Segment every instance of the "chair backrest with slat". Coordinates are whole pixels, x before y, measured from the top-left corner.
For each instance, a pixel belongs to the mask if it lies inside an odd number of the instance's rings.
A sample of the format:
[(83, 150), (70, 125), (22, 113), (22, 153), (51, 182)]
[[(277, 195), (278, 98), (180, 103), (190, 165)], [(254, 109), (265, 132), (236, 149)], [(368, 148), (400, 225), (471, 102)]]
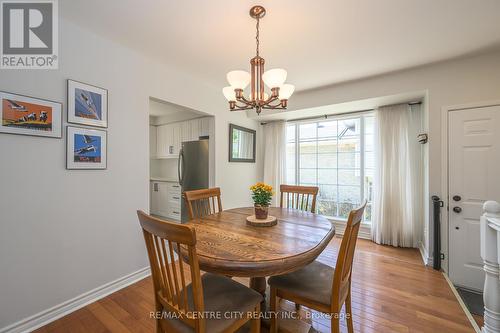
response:
[(316, 200), (319, 188), (315, 186), (302, 186), (284, 185), (280, 185), (280, 207), (285, 208), (292, 208), (315, 213), (316, 207)]
[[(138, 216), (143, 232), (151, 268), (157, 311), (170, 313), (173, 318), (178, 318), (198, 332), (205, 332), (205, 319), (193, 317), (191, 313), (204, 313), (204, 302), (199, 265), (196, 253), (196, 235), (193, 227), (176, 223), (161, 220), (148, 215), (141, 211), (137, 211)], [(187, 286), (190, 280), (192, 284), (192, 305), (189, 305)], [(174, 251), (181, 257), (181, 249), (186, 262), (181, 259), (174, 261)], [(191, 279), (186, 279), (186, 273), (189, 269)]]
[(216, 187), (216, 188), (203, 189), (199, 190), (188, 191), (184, 192), (183, 196), (184, 196), (188, 210), (189, 218), (192, 219), (199, 218), (222, 211), (221, 194), (220, 188)]
[(360, 227), (366, 205), (366, 199), (363, 204), (350, 212), (342, 240), (337, 259), (334, 276), (332, 290), (332, 311), (340, 311), (341, 307), (349, 293), (354, 253)]

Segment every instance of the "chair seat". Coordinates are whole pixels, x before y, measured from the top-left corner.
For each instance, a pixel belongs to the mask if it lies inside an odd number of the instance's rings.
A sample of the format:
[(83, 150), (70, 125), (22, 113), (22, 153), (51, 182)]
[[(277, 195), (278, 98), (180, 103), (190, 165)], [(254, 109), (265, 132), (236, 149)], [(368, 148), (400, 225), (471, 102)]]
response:
[(335, 269), (318, 261), (315, 261), (310, 264), (296, 271), (286, 274), (272, 277), (268, 279), (268, 284), (272, 287), (292, 293), (300, 297), (312, 300), (329, 306), (331, 304), (332, 290), (332, 284)]
[[(221, 332), (228, 328), (229, 326), (240, 318), (236, 316), (227, 319), (223, 316), (225, 312), (244, 312), (253, 311), (257, 304), (263, 301), (262, 295), (255, 291), (227, 277), (206, 273), (201, 278), (203, 289), (205, 312), (213, 312), (221, 314), (221, 319), (211, 318), (206, 318), (206, 332)], [(163, 319), (169, 321), (169, 325), (173, 326), (175, 332), (194, 332), (194, 329), (178, 319)], [(189, 308), (193, 310), (192, 284), (187, 285), (187, 292)]]

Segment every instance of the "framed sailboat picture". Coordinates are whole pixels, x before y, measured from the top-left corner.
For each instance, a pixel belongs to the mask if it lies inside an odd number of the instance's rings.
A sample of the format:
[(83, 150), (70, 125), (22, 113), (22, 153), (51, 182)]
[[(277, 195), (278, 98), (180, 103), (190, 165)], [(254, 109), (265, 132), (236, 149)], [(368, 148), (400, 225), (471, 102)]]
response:
[(68, 122), (72, 123), (106, 128), (108, 125), (107, 121), (108, 117), (108, 92), (106, 89), (95, 86), (72, 80), (68, 80)]

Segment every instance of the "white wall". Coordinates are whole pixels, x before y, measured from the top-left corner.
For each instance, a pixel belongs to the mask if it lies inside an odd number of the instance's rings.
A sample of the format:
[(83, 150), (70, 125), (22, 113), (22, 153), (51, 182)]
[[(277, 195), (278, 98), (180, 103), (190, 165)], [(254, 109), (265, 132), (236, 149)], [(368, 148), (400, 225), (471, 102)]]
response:
[[(429, 178), (424, 190), (431, 194), (437, 194), (444, 200), (441, 190), (441, 109), (446, 106), (475, 102), (500, 99), (500, 51), (497, 50), (482, 54), (388, 74), (361, 80), (344, 83), (309, 91), (299, 92), (292, 97), (289, 104), (292, 111), (319, 106), (350, 102), (382, 96), (397, 95), (415, 91), (427, 91), (424, 100), (424, 125), (429, 133), (428, 156), (429, 160), (428, 169)], [(428, 255), (432, 257), (432, 227), (428, 224), (423, 234), (425, 251), (429, 251)], [(442, 230), (442, 235), (447, 235), (447, 230)]]
[(228, 122), (256, 129), (261, 136), (260, 126), (254, 121), (247, 119), (244, 113), (228, 112), (225, 100), (218, 89), (206, 86), (176, 70), (161, 65), (113, 42), (92, 34), (64, 19), (64, 2), (60, 2), (60, 70), (1, 70), (0, 75), (0, 90), (34, 96), (62, 102), (66, 111), (66, 79), (73, 79), (108, 88), (109, 92), (108, 167), (106, 171), (65, 171), (65, 139), (56, 139), (0, 134), (0, 329), (118, 278), (148, 266), (142, 237), (135, 213), (136, 209), (148, 210), (149, 181), (148, 104), (151, 96), (215, 115), (216, 147), (216, 184), (222, 188), (224, 208), (251, 204), (247, 187), (260, 178), (260, 155), (256, 164), (228, 163)]

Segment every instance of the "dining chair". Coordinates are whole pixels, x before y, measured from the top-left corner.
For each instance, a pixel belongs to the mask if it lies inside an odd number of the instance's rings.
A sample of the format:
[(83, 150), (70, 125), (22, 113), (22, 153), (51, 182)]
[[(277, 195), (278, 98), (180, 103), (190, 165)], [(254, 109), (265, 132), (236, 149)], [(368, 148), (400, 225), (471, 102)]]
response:
[[(270, 305), (272, 314), (277, 308), (277, 297), (286, 299), (324, 313), (331, 314), (331, 332), (340, 333), (340, 312), (344, 303), (348, 332), (354, 333), (351, 304), (351, 277), (354, 253), (359, 229), (366, 204), (366, 199), (363, 204), (350, 212), (336, 262), (335, 269), (318, 261), (314, 261), (305, 267), (294, 272), (269, 278), (268, 282), (270, 286)], [(278, 329), (278, 319), (274, 315), (271, 319), (271, 333), (276, 333)]]
[(222, 211), (221, 193), (220, 188), (216, 187), (217, 188), (202, 189), (198, 190), (186, 191), (183, 193), (186, 203), (188, 210), (189, 217), (192, 221), (192, 219), (199, 218)]
[[(252, 333), (260, 332), (260, 317), (252, 318), (251, 313), (260, 313), (260, 304), (263, 299), (259, 293), (237, 282), (226, 277), (207, 273), (201, 275), (196, 250), (196, 235), (195, 230), (192, 226), (179, 224), (174, 222), (164, 221), (148, 215), (141, 211), (137, 211), (138, 216), (143, 232), (151, 268), (154, 290), (156, 322), (156, 332), (183, 332), (207, 333), (218, 332), (234, 332), (248, 322)], [(178, 254), (183, 258), (175, 261), (174, 252)], [(244, 314), (241, 316), (224, 315), (233, 313)]]
[[(304, 186), (284, 185), (280, 185), (280, 207), (285, 208), (283, 207), (299, 209), (305, 211), (309, 210), (314, 213), (316, 208), (316, 200), (319, 188), (315, 186)], [(308, 201), (311, 199), (311, 202)]]

